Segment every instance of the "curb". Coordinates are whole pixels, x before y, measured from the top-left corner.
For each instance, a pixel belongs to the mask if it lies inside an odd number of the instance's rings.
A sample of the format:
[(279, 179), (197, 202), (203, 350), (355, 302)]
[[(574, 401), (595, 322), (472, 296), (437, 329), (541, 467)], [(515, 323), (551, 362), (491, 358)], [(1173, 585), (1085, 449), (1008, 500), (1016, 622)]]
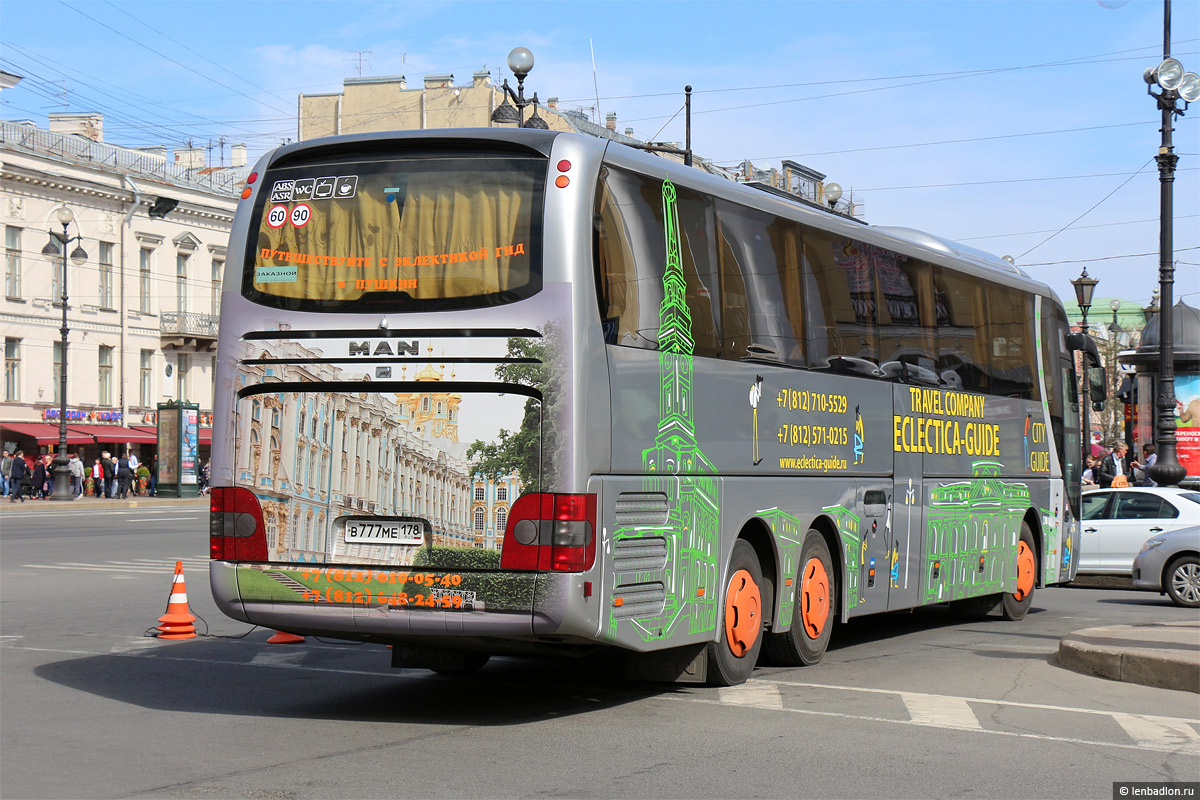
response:
[(210, 504), (210, 497), (179, 498), (159, 497), (130, 500), (91, 498), (81, 498), (74, 501), (28, 500), (23, 503), (12, 503), (6, 498), (0, 500), (0, 516), (9, 511), (71, 511), (83, 513), (105, 509), (130, 508), (148, 508), (158, 506), (191, 506), (208, 508)]
[(1200, 622), (1184, 622), (1100, 627), (1078, 631), (1064, 637), (1060, 642), (1057, 660), (1058, 665), (1084, 674), (1159, 688), (1200, 693)]

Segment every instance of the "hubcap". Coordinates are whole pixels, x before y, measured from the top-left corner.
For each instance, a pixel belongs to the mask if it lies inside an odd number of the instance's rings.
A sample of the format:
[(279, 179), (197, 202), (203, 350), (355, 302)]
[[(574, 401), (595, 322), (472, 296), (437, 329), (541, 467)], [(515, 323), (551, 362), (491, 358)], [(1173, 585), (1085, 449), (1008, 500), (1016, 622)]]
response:
[(830, 608), (830, 592), (828, 575), (820, 559), (812, 558), (805, 564), (801, 580), (800, 600), (801, 604), (801, 624), (809, 638), (815, 639), (820, 636), (828, 619)]
[(730, 579), (725, 605), (725, 628), (728, 647), (734, 656), (743, 657), (754, 645), (759, 635), (762, 624), (762, 606), (760, 589), (747, 570), (738, 570)]
[(1195, 603), (1200, 600), (1200, 565), (1188, 563), (1177, 567), (1171, 574), (1171, 585), (1176, 595), (1182, 600), (1189, 603)]
[(1021, 541), (1018, 548), (1017, 569), (1017, 590), (1014, 594), (1016, 601), (1022, 601), (1033, 591), (1034, 585), (1035, 559), (1032, 551), (1025, 542)]

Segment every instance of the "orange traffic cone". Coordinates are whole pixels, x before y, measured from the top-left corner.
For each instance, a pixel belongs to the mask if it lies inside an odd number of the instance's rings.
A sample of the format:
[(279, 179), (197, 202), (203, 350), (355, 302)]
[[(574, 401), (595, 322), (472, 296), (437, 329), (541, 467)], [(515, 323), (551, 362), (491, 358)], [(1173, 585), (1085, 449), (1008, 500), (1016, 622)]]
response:
[(280, 631), (276, 631), (274, 635), (267, 640), (267, 643), (278, 644), (301, 643), (306, 642), (305, 637)]
[(174, 574), (172, 592), (170, 596), (166, 613), (159, 618), (158, 638), (171, 639), (187, 639), (196, 638), (195, 628), (193, 624), (196, 618), (190, 611), (187, 597), (182, 565), (182, 561), (177, 561)]

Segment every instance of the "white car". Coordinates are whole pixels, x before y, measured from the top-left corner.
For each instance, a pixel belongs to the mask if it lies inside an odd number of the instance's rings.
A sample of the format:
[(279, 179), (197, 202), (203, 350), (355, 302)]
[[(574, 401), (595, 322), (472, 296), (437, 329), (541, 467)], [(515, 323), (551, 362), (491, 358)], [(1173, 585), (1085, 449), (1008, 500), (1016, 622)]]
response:
[(1200, 525), (1200, 492), (1163, 487), (1145, 488), (1129, 487), (1092, 490), (1085, 492), (1082, 499), (1082, 535), (1079, 556), (1078, 574), (1131, 575), (1133, 561), (1146, 541), (1156, 535), (1192, 525)]

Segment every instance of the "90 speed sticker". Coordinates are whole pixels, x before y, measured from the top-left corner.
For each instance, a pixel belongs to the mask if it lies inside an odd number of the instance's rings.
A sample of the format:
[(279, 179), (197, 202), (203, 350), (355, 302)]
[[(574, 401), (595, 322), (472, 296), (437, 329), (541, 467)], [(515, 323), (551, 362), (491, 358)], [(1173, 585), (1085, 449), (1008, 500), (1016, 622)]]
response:
[(307, 224), (311, 217), (311, 207), (304, 203), (301, 203), (292, 208), (290, 217), (292, 225), (299, 228)]

